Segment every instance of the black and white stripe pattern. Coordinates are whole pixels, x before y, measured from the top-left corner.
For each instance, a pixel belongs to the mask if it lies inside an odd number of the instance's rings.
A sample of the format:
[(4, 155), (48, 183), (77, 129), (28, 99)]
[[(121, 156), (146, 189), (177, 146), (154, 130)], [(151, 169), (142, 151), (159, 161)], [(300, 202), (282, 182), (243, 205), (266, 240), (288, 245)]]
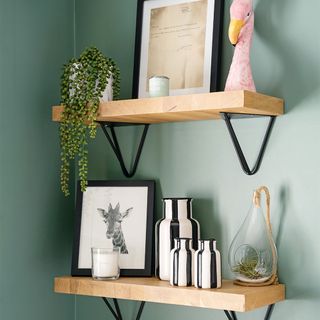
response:
[(193, 248), (197, 250), (198, 241), (200, 234), (200, 225), (196, 220), (192, 218), (192, 211), (191, 206), (192, 198), (163, 198), (164, 206), (164, 218), (160, 220), (156, 223), (156, 275), (162, 280), (170, 280), (170, 252), (174, 247), (174, 238), (192, 238)]
[(175, 248), (171, 252), (171, 265), (170, 280), (170, 284), (174, 286), (193, 286), (193, 265), (194, 251), (191, 247), (192, 243), (192, 238), (176, 238), (175, 241)]
[(220, 252), (216, 248), (216, 243), (215, 239), (210, 239), (208, 240), (199, 240), (199, 249), (195, 252), (194, 266), (194, 270), (195, 286), (198, 288), (221, 288), (221, 259)]

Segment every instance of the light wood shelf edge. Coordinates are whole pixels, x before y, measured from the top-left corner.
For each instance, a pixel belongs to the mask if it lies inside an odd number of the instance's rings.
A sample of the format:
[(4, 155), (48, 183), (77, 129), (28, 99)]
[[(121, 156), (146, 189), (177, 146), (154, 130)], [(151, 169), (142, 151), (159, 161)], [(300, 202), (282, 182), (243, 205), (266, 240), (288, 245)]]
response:
[[(284, 102), (282, 99), (248, 91), (231, 91), (227, 92), (219, 92), (178, 96), (170, 96), (166, 97), (122, 100), (101, 103), (99, 109), (99, 115), (97, 120), (102, 121), (120, 122), (141, 123), (152, 123), (171, 122), (201, 120), (220, 119), (220, 112), (225, 112), (249, 114), (272, 115), (281, 115), (284, 111)], [(52, 121), (60, 121), (63, 108), (62, 106), (54, 106), (52, 110)]]
[(272, 304), (279, 302), (285, 299), (285, 286), (281, 284), (264, 287), (243, 287), (234, 285), (231, 280), (223, 280), (223, 286), (219, 289), (199, 289), (192, 287), (172, 287), (168, 282), (159, 280), (155, 278), (121, 278), (115, 281), (95, 281), (88, 277), (66, 277), (56, 277), (54, 284), (54, 291), (58, 293), (82, 295), (123, 299), (179, 305), (225, 310), (231, 310), (241, 312), (249, 311)]

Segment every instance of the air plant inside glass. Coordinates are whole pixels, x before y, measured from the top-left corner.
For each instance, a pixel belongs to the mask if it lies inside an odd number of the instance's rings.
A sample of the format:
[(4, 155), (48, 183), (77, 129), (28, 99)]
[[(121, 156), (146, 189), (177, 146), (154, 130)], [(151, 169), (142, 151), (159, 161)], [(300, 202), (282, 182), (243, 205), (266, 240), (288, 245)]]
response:
[[(229, 251), (228, 260), (231, 270), (238, 281), (246, 283), (264, 283), (270, 281), (270, 279), (276, 277), (277, 261), (277, 256), (276, 247), (272, 237), (270, 219), (270, 214), (269, 210), (270, 198), (268, 190), (266, 187), (261, 187), (254, 192), (253, 203), (244, 221), (232, 242)], [(262, 191), (266, 192), (267, 208), (267, 215), (265, 219), (260, 200)]]

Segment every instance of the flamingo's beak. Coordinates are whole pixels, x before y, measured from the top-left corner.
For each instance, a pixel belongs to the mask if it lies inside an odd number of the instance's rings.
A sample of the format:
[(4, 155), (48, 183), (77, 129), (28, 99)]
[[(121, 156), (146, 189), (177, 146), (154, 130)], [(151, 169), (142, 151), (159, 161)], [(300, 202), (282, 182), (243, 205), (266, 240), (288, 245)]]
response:
[(245, 24), (245, 21), (243, 20), (232, 19), (230, 22), (228, 34), (229, 35), (229, 39), (232, 45), (236, 45), (237, 44), (239, 35), (242, 28)]

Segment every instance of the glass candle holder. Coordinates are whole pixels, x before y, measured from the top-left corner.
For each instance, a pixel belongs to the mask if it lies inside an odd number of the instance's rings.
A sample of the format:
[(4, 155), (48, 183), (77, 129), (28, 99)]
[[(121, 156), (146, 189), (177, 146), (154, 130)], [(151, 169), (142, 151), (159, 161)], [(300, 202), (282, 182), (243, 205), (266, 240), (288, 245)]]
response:
[(98, 280), (114, 280), (118, 279), (120, 274), (119, 261), (120, 248), (91, 248), (92, 258), (92, 275), (93, 279)]
[(154, 77), (149, 78), (149, 96), (151, 97), (155, 97), (168, 96), (169, 94), (169, 78), (165, 76), (152, 76)]

